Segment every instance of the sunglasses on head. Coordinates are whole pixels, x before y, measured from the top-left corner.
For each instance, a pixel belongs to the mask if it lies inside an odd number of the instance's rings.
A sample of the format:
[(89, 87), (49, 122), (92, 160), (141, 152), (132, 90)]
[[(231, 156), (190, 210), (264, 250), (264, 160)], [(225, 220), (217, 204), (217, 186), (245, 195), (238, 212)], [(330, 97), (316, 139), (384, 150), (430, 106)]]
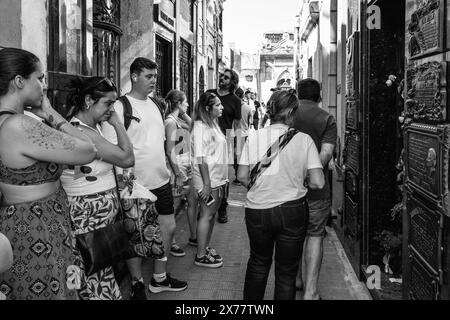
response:
[(117, 88), (114, 82), (110, 79), (106, 77), (104, 77), (94, 84), (95, 85), (90, 86), (84, 90), (86, 92), (97, 87), (104, 82), (109, 86), (117, 90)]

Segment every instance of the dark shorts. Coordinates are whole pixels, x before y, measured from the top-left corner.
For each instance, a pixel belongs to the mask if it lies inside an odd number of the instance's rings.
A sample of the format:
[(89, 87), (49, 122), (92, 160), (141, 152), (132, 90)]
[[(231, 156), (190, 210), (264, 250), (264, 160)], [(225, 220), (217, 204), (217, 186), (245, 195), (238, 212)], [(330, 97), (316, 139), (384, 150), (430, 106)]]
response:
[(325, 227), (330, 214), (331, 204), (331, 200), (308, 200), (309, 212), (309, 220), (307, 232), (307, 236), (314, 237), (323, 237), (325, 234)]
[(156, 209), (159, 215), (169, 215), (174, 214), (174, 209), (173, 207), (174, 203), (171, 184), (167, 182), (167, 184), (161, 187), (156, 189), (150, 190), (157, 198), (157, 200), (155, 204)]

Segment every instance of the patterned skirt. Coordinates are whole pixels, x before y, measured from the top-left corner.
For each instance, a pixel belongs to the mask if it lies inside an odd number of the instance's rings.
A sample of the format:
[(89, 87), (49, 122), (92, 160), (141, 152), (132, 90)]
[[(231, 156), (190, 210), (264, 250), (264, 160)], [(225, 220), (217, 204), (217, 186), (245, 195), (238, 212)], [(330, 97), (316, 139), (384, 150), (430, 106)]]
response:
[(10, 300), (54, 300), (77, 299), (76, 291), (68, 288), (68, 277), (72, 266), (77, 262), (73, 252), (73, 240), (71, 236), (67, 196), (63, 189), (59, 188), (54, 194), (39, 200), (1, 207), (0, 212), (0, 231), (6, 235), (13, 248), (14, 261), (12, 267), (6, 272), (0, 275), (0, 291)]
[[(110, 224), (114, 223), (118, 209), (118, 199), (116, 190), (114, 189), (108, 191), (82, 196), (69, 197), (70, 218), (75, 235), (86, 233), (106, 226)], [(105, 268), (90, 276), (85, 276), (83, 262), (80, 266), (82, 271), (81, 282), (81, 288), (79, 291), (79, 297), (83, 300), (120, 300), (122, 297), (119, 286), (115, 278), (112, 266)]]

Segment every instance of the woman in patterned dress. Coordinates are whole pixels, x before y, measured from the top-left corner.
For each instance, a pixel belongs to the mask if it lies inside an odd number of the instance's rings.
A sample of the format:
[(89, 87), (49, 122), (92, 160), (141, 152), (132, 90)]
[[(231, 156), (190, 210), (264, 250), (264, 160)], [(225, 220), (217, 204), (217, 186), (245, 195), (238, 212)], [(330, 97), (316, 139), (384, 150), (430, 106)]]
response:
[[(69, 199), (70, 216), (74, 233), (78, 235), (102, 228), (114, 222), (119, 205), (113, 168), (113, 164), (123, 168), (133, 167), (134, 163), (133, 147), (122, 124), (113, 108), (115, 102), (117, 98), (117, 88), (109, 79), (100, 77), (91, 77), (84, 80), (77, 80), (72, 84), (75, 90), (70, 100), (70, 105), (75, 105), (70, 122), (93, 140), (98, 150), (98, 155), (100, 159), (83, 166), (70, 167), (64, 171), (61, 180)], [(88, 276), (82, 271), (81, 289), (78, 294), (81, 300), (113, 300), (122, 299), (119, 286), (114, 276), (113, 267), (108, 267)], [(100, 121), (106, 121), (115, 128), (118, 139), (118, 145), (113, 144), (103, 138)]]
[[(59, 114), (53, 109), (44, 92), (45, 86), (43, 68), (41, 63), (35, 55), (27, 51), (13, 48), (0, 49), (0, 191), (2, 195), (0, 211), (0, 230), (8, 239), (13, 249), (14, 264), (5, 272), (0, 275), (0, 291), (9, 300), (51, 300), (76, 298), (75, 288), (78, 282), (70, 230), (66, 195), (59, 180), (62, 170), (61, 164), (79, 165), (91, 162), (96, 156), (96, 150), (89, 138), (73, 127)], [(23, 113), (26, 108), (39, 117), (46, 120), (47, 125)]]

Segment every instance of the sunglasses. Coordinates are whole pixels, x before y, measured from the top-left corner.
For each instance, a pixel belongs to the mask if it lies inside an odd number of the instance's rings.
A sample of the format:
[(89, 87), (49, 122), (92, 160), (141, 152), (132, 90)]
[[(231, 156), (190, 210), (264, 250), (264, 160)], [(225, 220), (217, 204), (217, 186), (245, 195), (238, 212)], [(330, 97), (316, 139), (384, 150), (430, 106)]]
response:
[(105, 83), (109, 86), (113, 88), (117, 91), (117, 88), (114, 82), (110, 79), (106, 77), (104, 77), (94, 84), (95, 85), (90, 86), (84, 90), (84, 92), (88, 92), (93, 89), (99, 86), (100, 84)]
[(226, 79), (224, 80), (229, 80), (230, 78), (230, 77), (224, 74), (220, 74), (220, 77)]

